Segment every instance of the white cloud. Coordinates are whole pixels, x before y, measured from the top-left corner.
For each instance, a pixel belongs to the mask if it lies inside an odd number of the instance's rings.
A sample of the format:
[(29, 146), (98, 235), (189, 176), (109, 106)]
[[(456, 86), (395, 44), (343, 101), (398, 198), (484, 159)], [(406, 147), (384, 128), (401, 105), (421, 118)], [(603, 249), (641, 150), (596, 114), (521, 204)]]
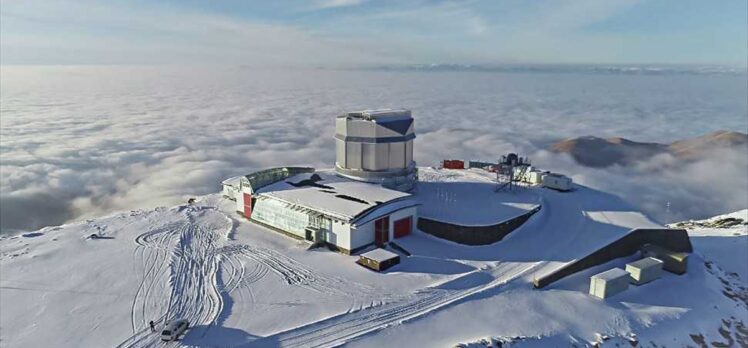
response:
[(413, 109), (417, 127), (416, 158), (420, 165), (435, 165), (443, 158), (495, 159), (507, 151), (525, 152), (540, 166), (569, 173), (580, 182), (617, 193), (660, 218), (666, 218), (665, 203), (671, 201), (671, 218), (706, 216), (748, 207), (747, 166), (745, 156), (731, 152), (680, 168), (657, 170), (669, 158), (658, 158), (638, 166), (603, 171), (579, 167), (569, 159), (538, 151), (551, 141), (579, 135), (622, 136), (644, 141), (668, 141), (702, 134), (719, 128), (746, 130), (745, 76), (629, 76), (580, 74), (462, 73), (411, 73), (315, 70), (263, 70), (240, 68), (162, 67), (1, 67), (0, 124), (0, 210), (3, 229), (33, 228), (120, 210), (174, 204), (194, 195), (217, 192), (221, 179), (269, 166), (290, 165), (333, 166), (333, 116), (345, 110), (373, 107), (405, 107)]

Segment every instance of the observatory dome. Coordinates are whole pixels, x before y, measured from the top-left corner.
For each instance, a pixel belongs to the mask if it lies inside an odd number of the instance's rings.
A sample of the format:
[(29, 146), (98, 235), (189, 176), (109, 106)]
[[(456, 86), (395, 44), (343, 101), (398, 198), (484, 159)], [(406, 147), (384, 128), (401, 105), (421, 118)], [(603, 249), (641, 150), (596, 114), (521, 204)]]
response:
[(338, 174), (351, 179), (381, 184), (386, 187), (404, 191), (410, 191), (416, 183), (416, 166), (413, 156), (413, 142), (415, 138), (414, 121), (409, 110), (399, 109), (383, 109), (351, 112), (336, 117), (336, 170)]

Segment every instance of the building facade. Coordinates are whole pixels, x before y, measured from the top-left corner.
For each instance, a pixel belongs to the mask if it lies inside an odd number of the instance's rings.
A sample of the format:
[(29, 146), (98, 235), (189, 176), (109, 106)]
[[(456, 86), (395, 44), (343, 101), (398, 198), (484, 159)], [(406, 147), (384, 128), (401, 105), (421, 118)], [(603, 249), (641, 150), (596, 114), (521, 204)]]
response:
[(242, 178), (235, 195), (237, 211), (246, 218), (277, 231), (296, 238), (324, 244), (343, 253), (350, 254), (372, 245), (383, 245), (390, 241), (410, 234), (416, 227), (418, 215), (418, 203), (407, 193), (385, 188), (377, 184), (361, 182), (338, 176), (332, 172), (309, 172), (310, 168), (300, 168), (274, 168), (251, 174)]

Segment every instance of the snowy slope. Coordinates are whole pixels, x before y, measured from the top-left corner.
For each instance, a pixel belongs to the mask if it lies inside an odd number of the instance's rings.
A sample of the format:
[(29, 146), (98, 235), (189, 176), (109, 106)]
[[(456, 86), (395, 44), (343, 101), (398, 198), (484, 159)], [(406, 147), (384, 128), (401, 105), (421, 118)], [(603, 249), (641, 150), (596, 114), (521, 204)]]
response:
[(744, 282), (748, 283), (748, 208), (743, 210), (718, 216), (703, 220), (693, 220), (672, 224), (671, 227), (680, 228), (686, 228), (689, 232), (695, 251), (705, 259), (714, 262), (729, 273), (734, 273)]
[[(417, 232), (397, 242), (414, 254), (383, 274), (371, 272), (355, 264), (356, 258), (319, 249), (307, 250), (308, 245), (252, 224), (233, 212), (234, 203), (214, 194), (200, 198), (195, 205), (128, 212), (0, 239), (0, 337), (3, 347), (57, 346), (62, 347), (140, 347), (165, 346), (148, 330), (147, 321), (186, 316), (194, 326), (181, 341), (167, 346), (315, 346), (445, 346), (476, 341), (487, 336), (502, 337), (519, 345), (556, 346), (577, 342), (585, 345), (607, 336), (611, 343), (637, 338), (640, 342), (695, 344), (690, 334), (702, 335), (707, 342), (725, 340), (717, 329), (729, 322), (728, 335), (735, 340), (739, 326), (748, 323), (743, 285), (718, 265), (693, 254), (687, 276), (669, 276), (602, 302), (585, 295), (589, 274), (625, 263), (623, 259), (571, 276), (543, 290), (531, 289), (532, 279), (564, 265), (638, 227), (659, 226), (615, 196), (580, 186), (568, 194), (534, 187), (515, 194), (532, 196), (544, 206), (527, 223), (497, 244), (470, 248)], [(431, 182), (467, 181), (486, 182), (473, 172), (453, 173), (434, 171)], [(94, 232), (105, 237), (93, 240), (85, 238)], [(440, 175), (463, 176), (450, 179)]]

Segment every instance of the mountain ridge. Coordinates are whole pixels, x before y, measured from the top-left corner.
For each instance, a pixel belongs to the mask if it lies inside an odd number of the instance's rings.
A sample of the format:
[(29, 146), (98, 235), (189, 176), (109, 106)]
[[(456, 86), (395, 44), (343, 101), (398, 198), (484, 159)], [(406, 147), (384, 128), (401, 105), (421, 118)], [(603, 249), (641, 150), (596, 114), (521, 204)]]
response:
[(549, 150), (555, 153), (566, 153), (572, 156), (577, 163), (590, 167), (603, 168), (615, 165), (630, 165), (642, 160), (648, 159), (659, 155), (668, 154), (679, 160), (686, 162), (695, 161), (705, 158), (714, 150), (742, 147), (748, 147), (748, 134), (732, 131), (721, 130), (697, 137), (679, 140), (669, 143), (640, 142), (620, 137), (603, 138), (594, 136), (586, 136), (566, 139), (550, 145)]

